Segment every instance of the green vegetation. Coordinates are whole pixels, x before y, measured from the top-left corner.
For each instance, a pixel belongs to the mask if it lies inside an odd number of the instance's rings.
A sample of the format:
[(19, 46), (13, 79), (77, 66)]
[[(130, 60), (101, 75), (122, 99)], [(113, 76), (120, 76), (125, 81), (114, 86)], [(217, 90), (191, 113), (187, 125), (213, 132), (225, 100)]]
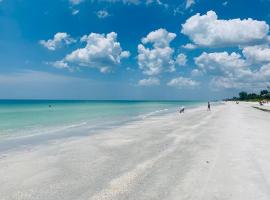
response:
[(257, 101), (266, 100), (270, 100), (270, 91), (266, 90), (261, 90), (259, 94), (253, 93), (248, 93), (244, 91), (243, 91), (239, 93), (239, 97), (234, 97), (231, 99), (227, 99), (225, 100), (234, 101)]

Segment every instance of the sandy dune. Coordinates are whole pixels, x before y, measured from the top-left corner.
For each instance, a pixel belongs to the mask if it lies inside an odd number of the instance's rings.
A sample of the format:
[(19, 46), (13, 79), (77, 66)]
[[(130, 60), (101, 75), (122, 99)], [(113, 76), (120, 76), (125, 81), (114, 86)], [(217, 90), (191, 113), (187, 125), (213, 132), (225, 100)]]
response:
[(270, 200), (270, 114), (253, 108), (246, 104), (237, 105), (230, 103), (214, 107), (211, 112), (207, 112), (205, 108), (200, 108), (192, 111), (188, 111), (180, 117), (177, 113), (165, 116), (148, 118), (142, 121), (134, 122), (112, 130), (82, 138), (72, 138), (60, 141), (55, 141), (48, 145), (44, 145), (18, 152), (11, 152), (0, 155), (0, 200), (7, 200), (76, 200), (107, 200), (111, 199), (118, 200), (180, 200), (185, 199), (226, 200), (230, 199), (241, 200)]

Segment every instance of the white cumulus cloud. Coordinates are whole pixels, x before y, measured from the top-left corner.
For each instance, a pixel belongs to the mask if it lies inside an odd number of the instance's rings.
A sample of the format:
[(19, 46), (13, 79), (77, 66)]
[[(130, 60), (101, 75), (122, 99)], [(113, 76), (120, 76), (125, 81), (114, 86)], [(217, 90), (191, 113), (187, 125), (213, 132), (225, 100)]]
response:
[(180, 66), (185, 66), (187, 62), (187, 56), (185, 54), (181, 53), (177, 56), (176, 60), (176, 64), (178, 64)]
[(139, 80), (138, 85), (143, 86), (153, 86), (160, 85), (160, 81), (159, 79), (154, 77), (150, 77), (150, 78)]
[(39, 43), (46, 48), (53, 51), (60, 47), (64, 45), (68, 45), (77, 41), (74, 39), (68, 34), (64, 32), (59, 32), (55, 34), (53, 39), (50, 39), (46, 41), (44, 40), (40, 40)]
[(217, 14), (213, 11), (209, 11), (204, 15), (200, 15), (199, 13), (193, 16), (186, 20), (185, 24), (182, 24), (182, 28), (181, 32), (189, 37), (196, 45), (212, 47), (221, 46), (229, 46), (246, 45), (261, 42), (266, 40), (269, 30), (269, 25), (264, 21), (254, 20), (250, 18), (242, 20), (238, 18), (236, 19), (224, 20), (218, 19)]
[(193, 69), (191, 72), (191, 76), (195, 77), (203, 75), (203, 72), (201, 70), (197, 69)]
[[(138, 64), (143, 73), (147, 75), (157, 75), (164, 71), (173, 71), (175, 67), (174, 64), (175, 62), (172, 57), (174, 52), (174, 49), (169, 46), (171, 41), (176, 37), (176, 34), (168, 32), (167, 30), (163, 29), (158, 29), (158, 30), (151, 32), (144, 38), (142, 38), (142, 43), (144, 44), (139, 44), (138, 47)], [(149, 44), (148, 43), (152, 44), (153, 48), (148, 48), (143, 45)]]
[(267, 85), (269, 80), (259, 81), (258, 80), (256, 81), (252, 79), (248, 80), (250, 79), (243, 80), (232, 77), (228, 77), (218, 76), (213, 78), (212, 78), (210, 82), (210, 86), (211, 86), (213, 90), (228, 89), (245, 89), (243, 90), (249, 89), (247, 90), (254, 89), (258, 89), (265, 88)]
[(214, 74), (218, 74), (223, 73), (227, 75), (238, 74), (242, 71), (247, 67), (247, 64), (245, 60), (241, 58), (240, 54), (234, 52), (230, 54), (229, 53), (224, 51), (225, 52), (220, 52), (208, 53), (204, 52), (199, 56), (194, 58), (195, 62), (195, 63), (202, 71)]
[(142, 43), (145, 44), (149, 43), (153, 43), (153, 46), (157, 48), (161, 48), (169, 46), (170, 42), (175, 39), (176, 35), (175, 33), (171, 33), (166, 30), (167, 29), (160, 29), (150, 32), (147, 36), (147, 37), (142, 38)]
[(189, 78), (183, 77), (179, 76), (181, 77), (174, 78), (167, 83), (168, 86), (170, 86), (178, 88), (193, 88), (199, 85), (199, 82), (196, 81)]
[(264, 62), (270, 62), (270, 49), (268, 45), (257, 45), (255, 46), (248, 46), (243, 48), (243, 54), (247, 59), (249, 61), (253, 63)]
[(60, 64), (64, 66), (66, 64), (69, 66), (90, 67), (99, 69), (103, 73), (110, 72), (114, 66), (120, 65), (122, 59), (130, 56), (130, 53), (127, 51), (123, 51), (120, 44), (117, 40), (117, 34), (114, 32), (112, 32), (105, 35), (105, 34), (92, 33), (88, 35), (81, 37), (81, 42), (86, 42), (86, 46), (75, 50), (69, 54), (65, 56), (65, 58), (61, 60)]
[(50, 62), (46, 63), (49, 64), (56, 68), (61, 69), (67, 69), (71, 71), (72, 71), (72, 70), (69, 65), (65, 62), (61, 60), (60, 61)]
[(265, 84), (269, 81), (270, 77), (270, 64), (269, 62), (265, 64), (261, 65), (254, 65), (245, 58), (241, 57), (241, 55), (237, 53), (233, 52), (232, 53), (224, 52), (206, 53), (204, 52), (199, 56), (194, 59), (198, 67), (194, 73), (206, 74), (212, 77), (211, 86), (218, 88), (246, 88), (257, 87), (261, 86)]
[(193, 44), (189, 43), (186, 44), (181, 46), (183, 47), (181, 48), (192, 50), (197, 48), (197, 46)]

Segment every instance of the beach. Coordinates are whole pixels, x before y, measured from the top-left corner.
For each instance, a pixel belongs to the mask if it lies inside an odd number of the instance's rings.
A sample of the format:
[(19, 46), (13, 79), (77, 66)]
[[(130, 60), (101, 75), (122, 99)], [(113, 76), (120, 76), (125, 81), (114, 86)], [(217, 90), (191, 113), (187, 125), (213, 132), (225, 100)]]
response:
[(78, 137), (73, 137), (51, 140), (47, 143), (27, 147), (17, 150), (4, 151), (0, 153), (0, 200), (7, 200), (94, 200), (164, 200), (200, 199), (211, 200), (220, 199), (251, 200), (270, 200), (270, 114), (254, 108), (248, 104), (244, 103), (237, 104), (229, 102), (219, 105), (212, 106), (211, 111), (207, 111), (206, 105), (191, 109), (187, 109), (183, 115), (176, 112), (151, 116), (144, 119), (128, 122), (120, 126), (104, 130), (96, 134)]

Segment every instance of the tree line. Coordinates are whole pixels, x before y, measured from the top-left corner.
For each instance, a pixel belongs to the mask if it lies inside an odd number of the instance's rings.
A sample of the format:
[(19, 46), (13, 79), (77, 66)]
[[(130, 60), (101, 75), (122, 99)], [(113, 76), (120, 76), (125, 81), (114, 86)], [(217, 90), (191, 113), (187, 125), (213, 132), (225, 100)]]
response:
[(255, 101), (266, 100), (270, 100), (270, 91), (266, 90), (261, 90), (259, 94), (253, 93), (248, 93), (244, 91), (240, 92), (238, 97), (234, 97), (230, 99), (225, 99), (227, 100), (231, 100), (236, 101), (240, 100), (241, 101)]

